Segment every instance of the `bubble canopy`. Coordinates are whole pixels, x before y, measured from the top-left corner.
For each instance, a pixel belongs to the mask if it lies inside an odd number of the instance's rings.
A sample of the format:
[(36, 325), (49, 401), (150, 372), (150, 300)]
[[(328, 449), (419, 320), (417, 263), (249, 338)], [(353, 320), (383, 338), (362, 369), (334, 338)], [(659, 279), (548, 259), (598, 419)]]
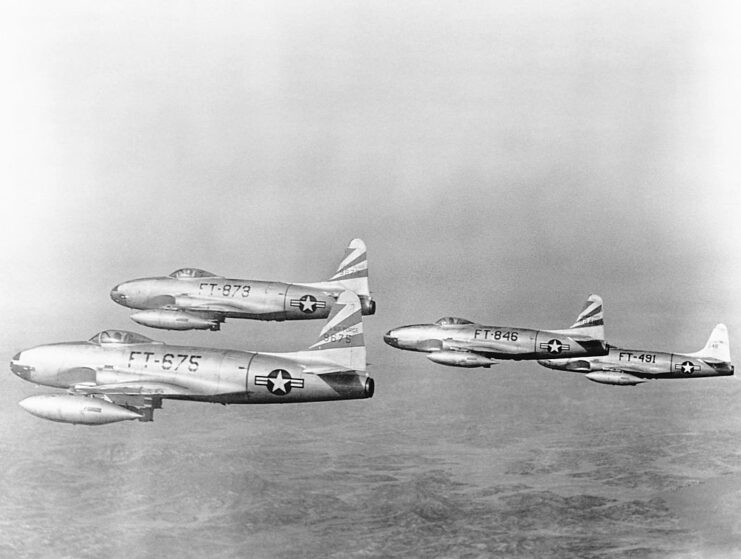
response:
[(445, 326), (464, 325), (473, 324), (473, 322), (469, 320), (461, 318), (455, 317), (444, 317), (437, 320), (434, 324), (441, 326)]
[(156, 343), (151, 339), (145, 336), (125, 330), (103, 330), (88, 340), (91, 342), (100, 345), (115, 344), (124, 345), (133, 344)]
[(215, 274), (201, 269), (193, 268), (181, 268), (171, 273), (169, 277), (177, 279), (189, 279), (211, 277), (220, 277)]

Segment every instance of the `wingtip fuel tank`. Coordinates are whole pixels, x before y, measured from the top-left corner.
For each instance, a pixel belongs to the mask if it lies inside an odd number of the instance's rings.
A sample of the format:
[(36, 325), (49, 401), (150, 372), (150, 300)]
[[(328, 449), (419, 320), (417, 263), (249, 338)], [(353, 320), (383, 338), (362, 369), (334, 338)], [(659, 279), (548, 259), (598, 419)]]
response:
[(220, 323), (218, 319), (178, 310), (158, 309), (151, 309), (149, 310), (144, 310), (133, 313), (130, 317), (133, 321), (141, 325), (159, 329), (180, 330), (209, 330), (216, 331), (220, 330)]
[(589, 380), (596, 383), (613, 385), (634, 386), (646, 382), (647, 379), (637, 377), (627, 373), (616, 371), (599, 371), (585, 374), (585, 377)]
[(439, 351), (426, 354), (428, 359), (436, 363), (449, 366), (469, 368), (481, 367), (490, 368), (494, 363), (492, 360), (486, 357), (465, 352), (449, 351)]
[(44, 394), (29, 397), (19, 402), (19, 406), (33, 415), (48, 420), (65, 423), (89, 425), (100, 425), (129, 420), (140, 419), (144, 416), (141, 414), (98, 398), (66, 394)]

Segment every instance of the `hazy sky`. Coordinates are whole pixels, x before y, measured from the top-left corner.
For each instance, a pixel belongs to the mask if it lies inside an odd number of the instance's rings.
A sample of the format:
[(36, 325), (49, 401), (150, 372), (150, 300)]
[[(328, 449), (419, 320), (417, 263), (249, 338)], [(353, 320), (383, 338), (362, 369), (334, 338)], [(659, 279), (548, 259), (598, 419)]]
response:
[[(442, 311), (474, 313), (481, 321), (506, 310), (508, 320), (555, 320), (593, 290), (604, 295), (609, 312), (621, 312), (636, 304), (650, 313), (657, 304), (656, 292), (677, 291), (685, 307), (671, 306), (676, 321), (695, 318), (694, 300), (714, 307), (711, 314), (728, 322), (741, 273), (733, 241), (738, 239), (738, 56), (725, 13), (690, 4), (626, 2), (607, 5), (581, 2), (531, 3), (360, 3), (350, 2), (294, 3), (147, 3), (110, 6), (84, 3), (17, 6), (3, 22), (3, 57), (9, 78), (3, 92), (3, 284), (12, 290), (10, 309), (27, 316), (31, 304), (58, 319), (74, 315), (76, 325), (95, 318), (123, 317), (106, 299), (108, 287), (120, 280), (192, 264), (232, 276), (313, 280), (329, 274), (348, 239), (361, 235), (371, 247), (373, 285), (386, 318), (430, 318)], [(639, 319), (630, 316), (620, 331), (623, 338)]]
[[(380, 309), (366, 327), (381, 398), (392, 393), (397, 369), (425, 375), (431, 366), (422, 358), (385, 347), (379, 337), (391, 327), (453, 314), (492, 324), (568, 327), (589, 292), (605, 298), (607, 335), (613, 343), (679, 351), (699, 350), (716, 321), (729, 324), (733, 352), (741, 329), (740, 133), (741, 63), (733, 3), (617, 2), (130, 2), (115, 5), (84, 1), (10, 3), (0, 19), (0, 61), (5, 80), (0, 95), (0, 258), (5, 328), (0, 335), (4, 361), (18, 349), (46, 342), (83, 339), (108, 326), (143, 331), (107, 295), (118, 281), (193, 266), (237, 278), (315, 281), (330, 277), (350, 239), (359, 235), (369, 246), (371, 288)], [(320, 324), (266, 324), (231, 321), (220, 334), (147, 331), (155, 339), (230, 348), (292, 350), (310, 343)], [(8, 377), (12, 399), (3, 402), (4, 433), (39, 426), (13, 404), (26, 389)], [(573, 379), (557, 388), (576, 398), (585, 390)], [(534, 365), (521, 366), (536, 375), (547, 374)]]

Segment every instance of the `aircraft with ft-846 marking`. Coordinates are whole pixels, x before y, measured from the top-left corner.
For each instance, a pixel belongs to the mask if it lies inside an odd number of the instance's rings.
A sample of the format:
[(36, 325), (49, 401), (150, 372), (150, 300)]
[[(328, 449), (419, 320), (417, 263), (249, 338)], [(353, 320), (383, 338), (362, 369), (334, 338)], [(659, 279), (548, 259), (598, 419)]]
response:
[(31, 414), (45, 419), (66, 423), (96, 425), (128, 420), (152, 421), (154, 410), (160, 408), (164, 399), (233, 404), (289, 403), (371, 398), (374, 391), (374, 382), (366, 372), (366, 356), (360, 300), (354, 292), (346, 291), (340, 294), (316, 342), (304, 351), (285, 353), (269, 353), (168, 345), (131, 332), (116, 330), (102, 331), (88, 341), (42, 345), (19, 352), (9, 364), (13, 373), (25, 380), (36, 384), (67, 389), (68, 394), (47, 394), (31, 396), (18, 403)]
[(175, 330), (218, 330), (226, 318), (237, 318), (274, 321), (315, 319), (326, 318), (340, 293), (345, 290), (351, 290), (359, 296), (363, 315), (374, 315), (376, 304), (369, 292), (367, 251), (365, 243), (357, 237), (349, 243), (343, 259), (334, 275), (328, 281), (311, 283), (288, 283), (271, 281), (231, 279), (196, 268), (182, 268), (165, 277), (142, 278), (124, 282), (112, 288), (110, 296), (116, 303), (139, 311), (130, 315), (133, 321), (148, 327)]
[(387, 344), (400, 349), (427, 353), (427, 358), (442, 365), (471, 368), (476, 367), (489, 367), (499, 360), (532, 360), (558, 356), (567, 357), (605, 355), (608, 350), (604, 339), (603, 300), (597, 295), (590, 295), (576, 321), (570, 328), (561, 330), (540, 330), (510, 327), (486, 326), (464, 319), (452, 317), (441, 318), (433, 324), (422, 324), (398, 327), (387, 332), (384, 339)]
[(713, 330), (706, 344), (702, 350), (692, 353), (675, 353), (630, 349), (608, 346), (609, 352), (604, 356), (569, 359), (545, 359), (537, 361), (543, 366), (551, 369), (581, 373), (585, 374), (586, 378), (597, 383), (626, 386), (630, 385), (634, 386), (652, 379), (679, 379), (730, 376), (734, 375), (734, 367), (731, 363), (728, 330), (724, 324), (717, 324)]

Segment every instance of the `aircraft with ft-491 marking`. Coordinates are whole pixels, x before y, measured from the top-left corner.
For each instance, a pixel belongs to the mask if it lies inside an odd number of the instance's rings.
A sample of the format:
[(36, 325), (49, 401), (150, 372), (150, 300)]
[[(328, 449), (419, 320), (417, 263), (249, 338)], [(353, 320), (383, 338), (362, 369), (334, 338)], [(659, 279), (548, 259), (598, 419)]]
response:
[(121, 283), (112, 289), (110, 295), (114, 302), (139, 311), (130, 315), (133, 321), (148, 327), (175, 330), (218, 330), (226, 318), (237, 318), (282, 321), (326, 318), (340, 293), (345, 290), (351, 290), (359, 296), (363, 315), (374, 315), (376, 304), (369, 292), (367, 251), (365, 243), (357, 238), (351, 241), (335, 274), (328, 281), (311, 283), (288, 283), (271, 281), (231, 279), (196, 268), (182, 268), (165, 277), (142, 278)]
[(366, 372), (366, 356), (360, 299), (353, 291), (344, 291), (339, 295), (316, 342), (303, 352), (279, 353), (222, 350), (188, 346), (171, 346), (128, 331), (110, 330), (101, 332), (88, 341), (44, 345), (21, 351), (12, 358), (10, 369), (20, 378), (36, 384), (67, 389), (68, 394), (47, 394), (30, 396), (18, 404), (32, 414), (45, 419), (67, 423), (95, 425), (127, 420), (152, 421), (154, 409), (161, 408), (163, 400), (170, 399), (232, 404), (288, 403), (371, 398), (374, 391), (374, 382)]
[(608, 346), (609, 352), (605, 355), (595, 357), (568, 359), (545, 359), (537, 361), (543, 366), (552, 369), (582, 373), (590, 380), (597, 383), (626, 386), (640, 384), (652, 379), (667, 379), (730, 376), (734, 374), (734, 367), (731, 362), (728, 332), (725, 324), (717, 324), (713, 330), (704, 348), (695, 353), (673, 353), (630, 349)]
[(399, 349), (427, 353), (427, 358), (439, 364), (460, 367), (489, 367), (499, 360), (531, 360), (557, 356), (568, 357), (605, 355), (608, 350), (604, 338), (603, 303), (598, 295), (590, 295), (576, 321), (570, 328), (562, 330), (539, 330), (509, 327), (486, 326), (461, 318), (445, 317), (432, 324), (422, 324), (398, 327), (387, 332), (384, 339), (387, 344)]

